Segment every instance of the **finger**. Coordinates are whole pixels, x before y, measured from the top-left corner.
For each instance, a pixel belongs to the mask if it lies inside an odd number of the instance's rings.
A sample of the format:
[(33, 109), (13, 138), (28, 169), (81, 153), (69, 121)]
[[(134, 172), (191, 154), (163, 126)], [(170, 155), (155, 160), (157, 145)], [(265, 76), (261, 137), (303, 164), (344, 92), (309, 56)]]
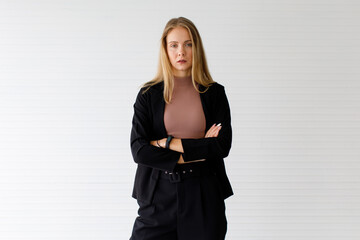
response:
[(215, 137), (217, 132), (217, 130), (216, 129), (212, 131), (209, 135), (209, 137)]
[(212, 130), (213, 133), (215, 133), (219, 131), (220, 130), (222, 126), (215, 126)]
[(217, 137), (219, 133), (220, 129), (221, 131), (221, 126), (220, 126), (216, 127), (216, 128), (213, 134), (213, 137)]
[(206, 133), (205, 137), (210, 137), (212, 133), (213, 129), (214, 131), (215, 125), (214, 123)]
[(214, 123), (207, 132), (205, 136), (206, 137), (214, 137), (219, 128), (221, 128), (221, 123), (220, 123), (216, 125), (216, 123)]
[(214, 133), (213, 137), (217, 137), (219, 132), (218, 128)]
[(216, 137), (217, 137), (221, 129), (221, 125), (217, 130), (215, 136)]
[(213, 127), (209, 129), (208, 132), (208, 136), (211, 137), (213, 136), (216, 131), (216, 129), (217, 128)]

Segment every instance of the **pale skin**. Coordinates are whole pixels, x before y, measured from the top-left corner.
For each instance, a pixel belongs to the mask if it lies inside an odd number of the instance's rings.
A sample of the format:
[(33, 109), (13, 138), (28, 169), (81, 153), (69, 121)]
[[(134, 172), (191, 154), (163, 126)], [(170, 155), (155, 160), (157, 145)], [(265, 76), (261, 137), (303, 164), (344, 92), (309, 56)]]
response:
[[(186, 77), (191, 75), (192, 65), (192, 42), (188, 30), (182, 27), (176, 27), (169, 32), (166, 38), (167, 46), (167, 52), (172, 68), (174, 76), (181, 77)], [(173, 138), (170, 143), (169, 146), (170, 149), (184, 154), (184, 150), (180, 138)], [(205, 133), (205, 138), (212, 137), (217, 137), (221, 128), (221, 124), (220, 126), (213, 124), (211, 128)], [(157, 147), (165, 148), (167, 138), (162, 138), (162, 139), (150, 141), (150, 144)], [(178, 164), (181, 164), (193, 162), (203, 161), (205, 160), (196, 160), (185, 162), (184, 161), (181, 153)]]

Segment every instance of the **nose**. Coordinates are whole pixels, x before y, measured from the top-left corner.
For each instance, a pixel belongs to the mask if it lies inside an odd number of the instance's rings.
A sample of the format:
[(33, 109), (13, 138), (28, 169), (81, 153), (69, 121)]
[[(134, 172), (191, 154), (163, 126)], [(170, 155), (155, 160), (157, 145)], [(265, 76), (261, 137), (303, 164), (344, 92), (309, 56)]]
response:
[(181, 46), (179, 49), (178, 56), (184, 56), (185, 54), (184, 50)]

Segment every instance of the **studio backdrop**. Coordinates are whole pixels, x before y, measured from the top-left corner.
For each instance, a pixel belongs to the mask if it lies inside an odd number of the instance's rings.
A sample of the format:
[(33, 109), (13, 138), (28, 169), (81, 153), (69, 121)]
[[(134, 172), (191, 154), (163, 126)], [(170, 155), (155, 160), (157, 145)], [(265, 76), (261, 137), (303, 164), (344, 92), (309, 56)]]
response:
[(152, 79), (156, 72), (161, 34), (169, 18), (183, 16), (193, 21), (201, 34), (211, 74), (215, 80), (224, 86), (230, 104), (233, 130), (232, 150), (224, 162), (235, 194), (226, 200), (226, 212), (228, 219), (227, 240), (360, 240), (360, 31), (360, 2), (355, 0), (269, 0), (180, 1), (64, 0), (0, 0), (0, 240), (116, 240), (129, 238), (137, 212), (137, 203), (131, 196), (136, 165), (130, 152), (130, 136), (133, 105), (141, 84)]

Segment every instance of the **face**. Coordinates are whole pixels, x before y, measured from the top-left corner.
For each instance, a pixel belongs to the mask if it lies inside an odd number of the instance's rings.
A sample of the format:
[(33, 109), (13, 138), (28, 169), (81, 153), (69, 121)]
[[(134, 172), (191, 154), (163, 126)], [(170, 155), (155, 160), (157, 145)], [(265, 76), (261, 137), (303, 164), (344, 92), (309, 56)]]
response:
[(187, 29), (182, 27), (176, 27), (169, 32), (166, 38), (167, 48), (167, 53), (172, 66), (173, 74), (176, 76), (181, 77), (190, 76), (192, 67), (192, 44), (191, 39), (189, 33)]

